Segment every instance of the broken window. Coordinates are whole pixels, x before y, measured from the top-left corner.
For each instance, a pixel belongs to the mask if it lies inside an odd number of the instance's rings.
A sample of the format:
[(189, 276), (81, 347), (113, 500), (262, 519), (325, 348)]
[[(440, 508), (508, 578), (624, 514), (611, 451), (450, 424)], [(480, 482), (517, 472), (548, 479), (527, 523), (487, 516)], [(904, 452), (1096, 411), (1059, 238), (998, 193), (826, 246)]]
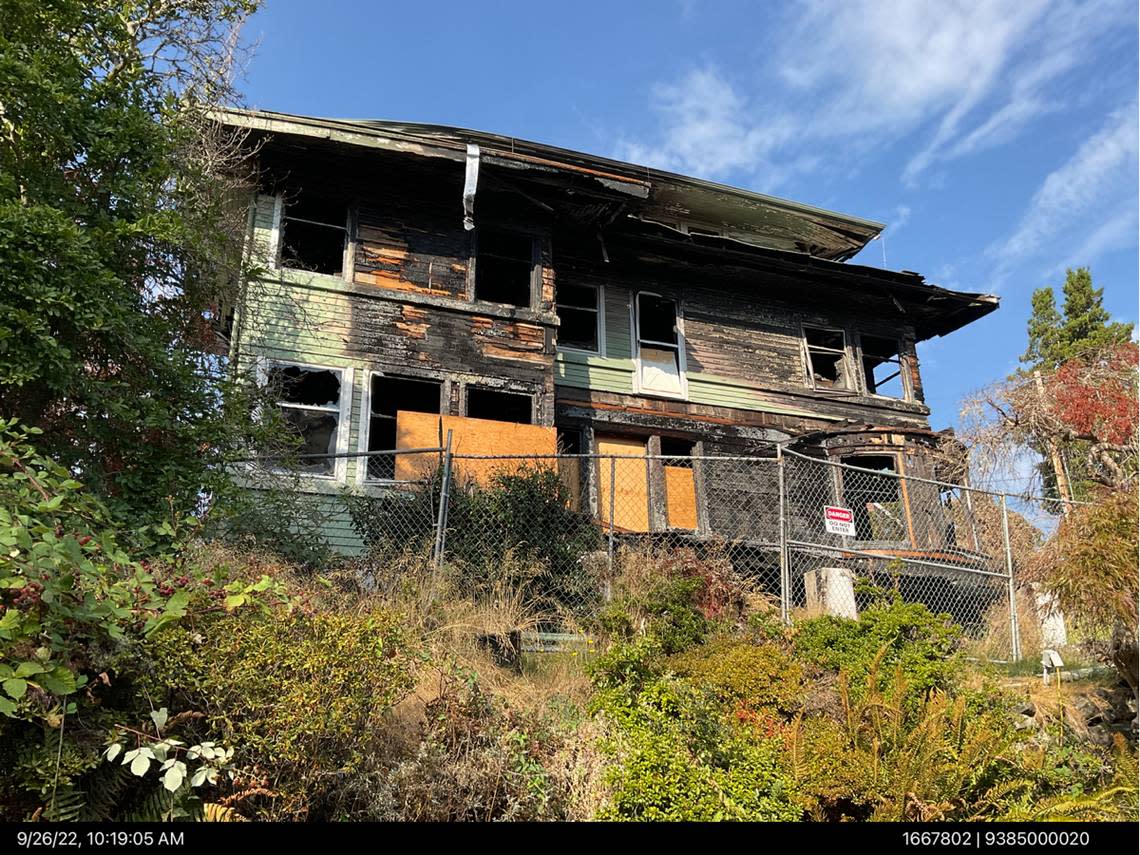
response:
[(558, 346), (592, 352), (599, 352), (600, 326), (600, 290), (597, 286), (561, 284), (557, 287), (556, 308), (560, 323), (558, 331)]
[(636, 316), (639, 383), (641, 391), (676, 396), (684, 394), (681, 343), (678, 328), (678, 315), (675, 301), (651, 293), (641, 293), (637, 295)]
[(565, 428), (559, 427), (557, 430), (557, 446), (559, 454), (563, 454), (574, 455), (583, 453), (584, 444), (582, 431), (577, 428)]
[(807, 351), (809, 379), (815, 389), (836, 389), (849, 390), (853, 387), (846, 346), (846, 337), (843, 330), (817, 328), (804, 326), (804, 334)]
[(345, 253), (348, 240), (348, 205), (342, 201), (305, 190), (285, 199), (281, 222), (281, 266), (343, 277)]
[(533, 396), (527, 394), (503, 391), (470, 385), (467, 390), (467, 400), (466, 415), (471, 418), (484, 419), (525, 424), (531, 424), (533, 420)]
[(857, 540), (898, 542), (908, 540), (907, 529), (895, 457), (890, 455), (856, 455), (842, 458), (842, 464), (864, 470), (842, 469), (843, 501), (853, 511)]
[(532, 302), (531, 298), (534, 264), (534, 242), (532, 236), (483, 229), (477, 235), (477, 255), (475, 263), (475, 299), (529, 308)]
[[(367, 447), (370, 452), (394, 450), (397, 446), (397, 413), (401, 411), (439, 414), (441, 409), (441, 395), (442, 383), (437, 381), (377, 375), (371, 377)], [(367, 476), (369, 480), (386, 480), (395, 478), (395, 455), (377, 455), (368, 457)]]
[(906, 388), (902, 370), (903, 366), (898, 339), (862, 335), (861, 340), (862, 359), (865, 387), (868, 394), (902, 399), (906, 397)]
[(691, 441), (666, 437), (660, 437), (661, 456), (669, 458), (663, 461), (665, 466), (692, 468), (692, 455), (695, 444)]
[(341, 377), (339, 372), (333, 370), (289, 365), (273, 365), (268, 372), (268, 386), (286, 423), (299, 442), (296, 452), (298, 470), (308, 474), (331, 476), (335, 474), (335, 459), (330, 456), (337, 452), (340, 421)]

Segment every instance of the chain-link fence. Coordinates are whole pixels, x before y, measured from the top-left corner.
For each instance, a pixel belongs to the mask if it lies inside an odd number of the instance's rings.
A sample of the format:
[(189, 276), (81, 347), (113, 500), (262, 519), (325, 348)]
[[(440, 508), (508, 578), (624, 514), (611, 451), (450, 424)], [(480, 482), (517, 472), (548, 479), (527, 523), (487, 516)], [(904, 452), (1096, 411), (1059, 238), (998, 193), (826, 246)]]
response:
[[(854, 617), (885, 590), (954, 618), (979, 656), (999, 660), (1017, 659), (1060, 641), (1053, 607), (1017, 581), (1017, 563), (1039, 546), (1057, 511), (1056, 502), (1011, 496), (899, 474), (885, 455), (863, 468), (778, 448), (775, 456), (568, 454), (529, 456), (455, 454), (445, 447), (371, 454), (357, 463), (359, 480), (372, 485), (366, 498), (350, 500), (352, 523), (369, 547), (388, 556), (413, 555), (430, 564), (433, 587), (443, 575), (453, 591), (474, 597), (505, 589), (526, 590), (529, 604), (548, 616), (542, 627), (551, 632), (583, 630), (602, 612), (617, 583), (630, 573), (650, 572), (655, 563), (680, 560), (728, 569), (757, 595), (766, 596), (786, 621), (825, 613)], [(1023, 650), (1023, 624), (1033, 643)], [(1044, 526), (1027, 508), (1049, 517)]]

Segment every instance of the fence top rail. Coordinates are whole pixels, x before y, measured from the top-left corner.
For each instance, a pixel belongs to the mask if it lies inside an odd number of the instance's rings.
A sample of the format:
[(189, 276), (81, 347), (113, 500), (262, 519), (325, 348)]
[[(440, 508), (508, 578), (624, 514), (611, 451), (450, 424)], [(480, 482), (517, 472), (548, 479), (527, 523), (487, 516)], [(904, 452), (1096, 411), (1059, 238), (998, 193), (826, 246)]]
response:
[(774, 463), (778, 462), (776, 457), (739, 456), (725, 455), (688, 455), (626, 454), (574, 453), (539, 454), (478, 454), (453, 452), (452, 457), (456, 459), (481, 460), (525, 460), (560, 459), (588, 459), (661, 460), (703, 461), (740, 461)]
[(1087, 505), (1091, 503), (1077, 500), (1054, 498), (1021, 493), (1011, 493), (967, 485), (930, 479), (903, 473), (878, 470), (855, 466), (837, 461), (820, 458), (783, 448), (781, 454), (836, 468), (919, 483), (924, 483), (941, 487), (1000, 497), (1005, 497), (1021, 501), (1034, 501), (1043, 504), (1066, 505), (1072, 506)]

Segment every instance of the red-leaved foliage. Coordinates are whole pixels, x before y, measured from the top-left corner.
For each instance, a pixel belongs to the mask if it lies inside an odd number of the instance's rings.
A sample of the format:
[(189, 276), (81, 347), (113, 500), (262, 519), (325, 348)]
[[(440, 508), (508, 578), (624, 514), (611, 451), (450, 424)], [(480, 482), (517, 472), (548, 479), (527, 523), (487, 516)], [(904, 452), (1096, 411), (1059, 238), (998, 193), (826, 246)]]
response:
[(1137, 371), (1138, 346), (1130, 342), (1092, 356), (1073, 359), (1061, 366), (1046, 382), (1053, 414), (1076, 435), (1092, 438), (1099, 442), (1120, 446), (1127, 444), (1136, 434), (1138, 423)]

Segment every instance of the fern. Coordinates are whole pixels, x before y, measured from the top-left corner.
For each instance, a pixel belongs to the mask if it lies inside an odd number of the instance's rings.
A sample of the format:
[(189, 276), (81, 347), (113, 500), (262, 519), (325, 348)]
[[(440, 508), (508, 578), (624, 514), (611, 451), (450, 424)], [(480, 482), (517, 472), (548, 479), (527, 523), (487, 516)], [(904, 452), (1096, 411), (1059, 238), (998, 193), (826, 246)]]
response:
[(126, 768), (117, 763), (105, 763), (90, 775), (84, 783), (87, 799), (87, 804), (82, 818), (87, 821), (106, 822), (117, 818), (134, 782)]
[(86, 806), (86, 795), (84, 791), (76, 787), (69, 785), (57, 789), (54, 795), (54, 799), (49, 799), (42, 811), (41, 818), (47, 821), (56, 822), (73, 822), (82, 819), (84, 810)]

